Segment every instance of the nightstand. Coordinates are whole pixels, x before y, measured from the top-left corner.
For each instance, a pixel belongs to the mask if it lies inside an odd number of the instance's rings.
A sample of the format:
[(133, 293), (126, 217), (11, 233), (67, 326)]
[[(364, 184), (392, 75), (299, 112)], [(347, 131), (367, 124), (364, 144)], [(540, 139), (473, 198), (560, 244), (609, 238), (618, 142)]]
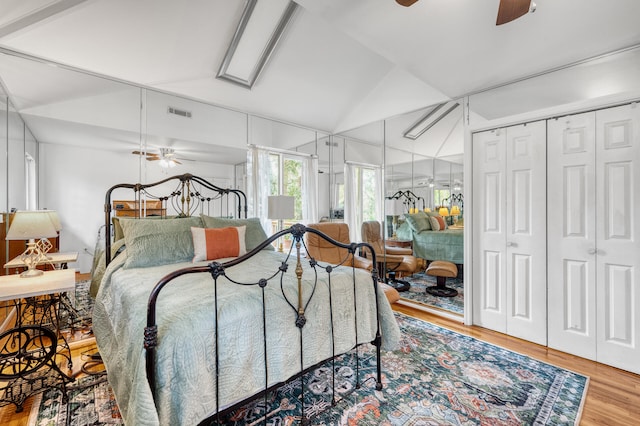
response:
[(24, 401), (30, 396), (54, 387), (60, 389), (63, 394), (63, 400), (67, 398), (66, 385), (74, 380), (60, 369), (57, 361), (61, 358), (71, 368), (71, 353), (66, 339), (59, 332), (58, 315), (61, 296), (67, 292), (75, 290), (75, 269), (48, 270), (38, 277), (23, 278), (16, 274), (0, 276), (0, 301), (13, 301), (15, 308), (15, 326), (0, 333), (0, 406), (12, 403), (16, 406), (16, 412), (22, 411)]

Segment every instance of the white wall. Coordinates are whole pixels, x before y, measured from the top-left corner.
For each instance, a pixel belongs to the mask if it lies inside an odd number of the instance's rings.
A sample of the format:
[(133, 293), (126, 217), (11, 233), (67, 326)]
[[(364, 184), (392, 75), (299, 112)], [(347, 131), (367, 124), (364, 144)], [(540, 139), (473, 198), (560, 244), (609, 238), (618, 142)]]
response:
[[(60, 237), (60, 252), (75, 251), (79, 253), (78, 262), (69, 266), (84, 273), (91, 271), (92, 257), (85, 249), (93, 253), (96, 243), (99, 229), (104, 223), (104, 211), (105, 193), (111, 186), (121, 183), (136, 183), (140, 181), (139, 157), (126, 153), (82, 148), (66, 145), (40, 144), (39, 167), (39, 207), (58, 211), (63, 227)], [(233, 166), (229, 165), (199, 162), (188, 162), (171, 169), (169, 174), (163, 174), (162, 169), (155, 163), (144, 163), (147, 169), (145, 182), (153, 182), (174, 175), (189, 173), (203, 177), (225, 179), (233, 182)]]

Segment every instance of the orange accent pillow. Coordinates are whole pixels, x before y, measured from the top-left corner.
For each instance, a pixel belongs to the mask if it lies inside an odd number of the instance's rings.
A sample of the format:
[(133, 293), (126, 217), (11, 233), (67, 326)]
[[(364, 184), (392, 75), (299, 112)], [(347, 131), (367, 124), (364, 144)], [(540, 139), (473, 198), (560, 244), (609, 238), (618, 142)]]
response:
[(447, 227), (446, 222), (445, 222), (443, 217), (436, 215), (432, 216), (430, 216), (429, 219), (431, 224), (432, 230), (437, 231), (441, 231), (447, 229)]
[(191, 227), (194, 249), (194, 255), (193, 262), (240, 256), (246, 253), (245, 236), (246, 226), (238, 227), (210, 228), (203, 228)]

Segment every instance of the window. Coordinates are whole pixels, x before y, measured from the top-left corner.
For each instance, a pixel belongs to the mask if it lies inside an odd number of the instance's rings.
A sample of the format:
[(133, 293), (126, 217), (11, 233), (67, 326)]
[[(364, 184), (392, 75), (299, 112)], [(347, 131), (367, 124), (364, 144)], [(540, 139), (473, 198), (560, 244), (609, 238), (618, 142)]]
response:
[[(283, 221), (283, 229), (303, 220), (302, 195), (303, 181), (302, 183), (303, 164), (302, 160), (286, 154), (278, 153), (269, 153), (270, 171), (270, 185), (269, 195), (285, 195), (295, 197), (294, 208), (294, 217)], [(276, 232), (279, 228), (278, 220), (273, 220), (271, 223), (272, 232)], [(285, 247), (286, 245), (290, 236), (285, 236)]]
[[(444, 200), (450, 197), (451, 193), (449, 189), (436, 189), (438, 190), (434, 190), (434, 206), (437, 207), (441, 207), (442, 205), (442, 200)], [(448, 204), (446, 207), (450, 207)]]
[(365, 221), (378, 220), (376, 192), (377, 188), (376, 179), (376, 170), (372, 168), (362, 167), (356, 167), (357, 200), (356, 213), (357, 223), (361, 223)]
[(375, 166), (350, 163), (345, 163), (345, 220), (349, 227), (351, 241), (361, 241), (360, 230), (361, 224), (365, 221), (376, 220), (380, 220), (381, 210), (381, 175), (380, 168)]
[(247, 194), (249, 214), (259, 217), (264, 228), (268, 234), (275, 229), (275, 223), (268, 219), (268, 197), (272, 195), (285, 195), (294, 197), (294, 217), (286, 221), (287, 225), (294, 222), (313, 223), (317, 221), (318, 178), (318, 161), (316, 156), (302, 153), (270, 150), (255, 146), (251, 146), (247, 156)]

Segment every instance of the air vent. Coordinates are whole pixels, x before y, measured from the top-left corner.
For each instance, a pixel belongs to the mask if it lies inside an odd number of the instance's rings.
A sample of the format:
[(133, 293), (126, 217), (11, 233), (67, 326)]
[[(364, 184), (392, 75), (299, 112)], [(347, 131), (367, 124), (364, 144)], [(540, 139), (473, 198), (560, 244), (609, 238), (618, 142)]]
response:
[(172, 107), (168, 107), (168, 113), (176, 115), (183, 117), (190, 118), (192, 117), (192, 113), (190, 111), (182, 110)]

